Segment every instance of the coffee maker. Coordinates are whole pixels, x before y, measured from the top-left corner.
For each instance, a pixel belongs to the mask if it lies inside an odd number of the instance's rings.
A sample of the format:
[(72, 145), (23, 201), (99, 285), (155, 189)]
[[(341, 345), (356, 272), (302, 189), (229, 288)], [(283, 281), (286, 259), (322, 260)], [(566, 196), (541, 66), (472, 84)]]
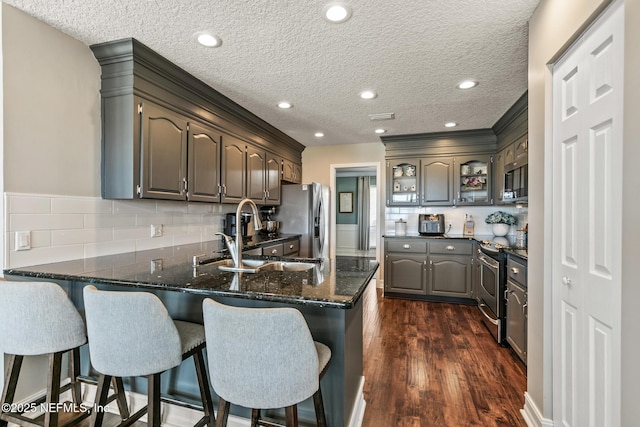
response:
[[(236, 222), (236, 213), (227, 213), (225, 219), (224, 235), (225, 234), (232, 237), (236, 237), (236, 229), (237, 231)], [(252, 215), (248, 213), (241, 213), (241, 235), (246, 237), (248, 232), (248, 225), (252, 218)]]
[(275, 236), (278, 234), (279, 226), (279, 221), (272, 220), (272, 216), (276, 214), (276, 206), (263, 206), (259, 209), (263, 227), (261, 231), (262, 234), (266, 234), (268, 236)]

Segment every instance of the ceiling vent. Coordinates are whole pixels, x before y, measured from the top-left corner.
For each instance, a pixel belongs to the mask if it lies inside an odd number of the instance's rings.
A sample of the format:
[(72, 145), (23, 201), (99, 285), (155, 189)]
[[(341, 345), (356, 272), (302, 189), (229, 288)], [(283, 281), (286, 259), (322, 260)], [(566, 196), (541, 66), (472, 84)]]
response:
[(395, 113), (380, 113), (376, 114), (369, 114), (368, 116), (372, 121), (381, 120), (391, 120), (395, 119)]

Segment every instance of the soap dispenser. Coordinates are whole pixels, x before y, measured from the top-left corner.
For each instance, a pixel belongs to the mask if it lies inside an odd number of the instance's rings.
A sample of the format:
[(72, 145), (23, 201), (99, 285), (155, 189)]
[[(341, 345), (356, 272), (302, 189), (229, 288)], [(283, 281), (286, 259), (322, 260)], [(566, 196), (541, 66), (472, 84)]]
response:
[(471, 215), (467, 214), (466, 213), (463, 231), (463, 236), (468, 237), (473, 237), (474, 235), (474, 222)]

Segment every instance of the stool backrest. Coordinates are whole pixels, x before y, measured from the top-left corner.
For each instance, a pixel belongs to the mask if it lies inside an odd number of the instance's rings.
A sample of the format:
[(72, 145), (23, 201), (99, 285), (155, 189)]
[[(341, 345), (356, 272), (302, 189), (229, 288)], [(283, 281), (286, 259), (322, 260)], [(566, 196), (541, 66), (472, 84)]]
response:
[(229, 402), (250, 408), (264, 409), (285, 407), (301, 402), (314, 394), (319, 387), (318, 357), (314, 342), (305, 319), (299, 311), (293, 308), (243, 308), (227, 306), (206, 298), (203, 303), (203, 312), (210, 374), (213, 388), (217, 394)]
[(86, 343), (86, 335), (84, 323), (80, 315), (66, 293), (58, 284), (49, 282), (22, 282), (0, 281), (0, 351), (8, 354), (23, 355), (35, 355), (58, 352), (72, 349)]
[(103, 374), (122, 377), (131, 376), (143, 376), (161, 372), (179, 365), (182, 360), (182, 353), (180, 337), (174, 323), (163, 304), (157, 296), (148, 292), (108, 291), (97, 290), (95, 286), (89, 285), (83, 291), (91, 363), (96, 370)]

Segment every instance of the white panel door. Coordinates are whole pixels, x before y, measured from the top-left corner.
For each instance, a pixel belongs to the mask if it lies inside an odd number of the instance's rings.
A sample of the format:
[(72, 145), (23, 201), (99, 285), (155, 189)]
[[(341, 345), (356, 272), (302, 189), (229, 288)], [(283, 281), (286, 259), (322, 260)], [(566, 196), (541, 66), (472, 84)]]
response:
[(552, 272), (554, 332), (554, 424), (569, 427), (615, 427), (619, 425), (620, 373), (620, 329), (621, 285), (620, 274), (622, 158), (623, 46), (624, 9), (622, 0), (613, 5), (588, 29), (555, 66), (553, 72), (553, 261)]

